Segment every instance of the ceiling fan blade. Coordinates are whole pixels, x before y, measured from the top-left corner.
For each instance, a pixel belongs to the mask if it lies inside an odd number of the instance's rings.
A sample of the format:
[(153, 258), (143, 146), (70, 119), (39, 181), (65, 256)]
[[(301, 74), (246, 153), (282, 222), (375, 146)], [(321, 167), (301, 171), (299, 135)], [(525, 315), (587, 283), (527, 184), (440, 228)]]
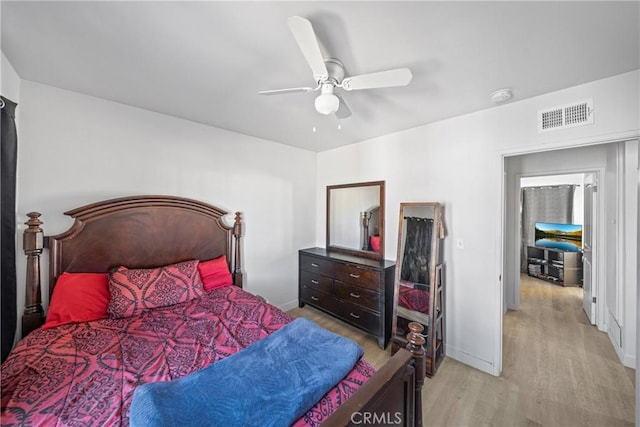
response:
[(342, 88), (347, 91), (354, 90), (377, 88), (390, 87), (405, 86), (409, 84), (412, 78), (412, 72), (407, 68), (400, 68), (391, 70), (345, 78), (341, 84)]
[(339, 99), (340, 103), (337, 111), (335, 112), (335, 116), (339, 119), (344, 119), (352, 115), (351, 111), (345, 102), (343, 97), (340, 94), (334, 93)]
[(321, 49), (311, 23), (307, 19), (297, 16), (288, 17), (288, 25), (290, 30), (302, 52), (312, 71), (316, 81), (325, 80), (328, 76), (328, 72), (324, 60)]
[(292, 93), (307, 92), (312, 92), (317, 89), (315, 89), (310, 87), (300, 87), (296, 88), (292, 88), (280, 89), (260, 91), (258, 93), (262, 95), (272, 95)]

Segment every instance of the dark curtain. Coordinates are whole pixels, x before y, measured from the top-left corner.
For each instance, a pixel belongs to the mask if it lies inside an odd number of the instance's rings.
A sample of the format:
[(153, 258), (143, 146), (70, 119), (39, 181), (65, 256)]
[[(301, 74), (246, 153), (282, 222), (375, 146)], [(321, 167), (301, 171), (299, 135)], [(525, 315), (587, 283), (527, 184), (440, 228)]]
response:
[(0, 269), (1, 273), (0, 294), (1, 318), (1, 361), (5, 360), (13, 345), (16, 327), (17, 312), (16, 301), (16, 262), (15, 247), (16, 225), (15, 209), (16, 201), (17, 136), (15, 122), (15, 111), (17, 104), (5, 98), (0, 96), (0, 105), (4, 104), (1, 110), (1, 154), (0, 158), (1, 190), (1, 232), (0, 236), (1, 254)]
[(407, 217), (405, 225), (406, 229), (405, 244), (400, 278), (407, 281), (429, 285), (429, 264), (433, 223), (433, 219), (427, 218)]
[(575, 185), (561, 185), (559, 186), (527, 187), (522, 188), (521, 255), (521, 271), (526, 272), (527, 264), (526, 247), (535, 245), (535, 223), (540, 222), (563, 223), (572, 223)]

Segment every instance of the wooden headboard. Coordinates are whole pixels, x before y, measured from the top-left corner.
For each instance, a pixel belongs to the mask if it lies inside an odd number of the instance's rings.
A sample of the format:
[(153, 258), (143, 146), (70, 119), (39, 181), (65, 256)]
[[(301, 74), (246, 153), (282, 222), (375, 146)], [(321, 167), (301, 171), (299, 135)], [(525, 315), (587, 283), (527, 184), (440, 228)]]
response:
[(29, 213), (29, 228), (25, 230), (24, 247), (28, 260), (25, 306), (22, 322), (22, 336), (43, 324), (40, 279), (40, 255), (43, 249), (49, 249), (49, 292), (51, 297), (58, 276), (64, 272), (106, 272), (121, 265), (130, 268), (150, 268), (193, 259), (206, 260), (225, 255), (233, 277), (234, 285), (242, 287), (242, 276), (240, 256), (241, 217), (239, 211), (235, 215), (234, 226), (227, 226), (221, 218), (228, 213), (216, 207), (196, 200), (169, 196), (133, 196), (102, 201), (70, 210), (64, 214), (76, 219), (70, 229), (58, 235), (42, 237), (38, 212)]

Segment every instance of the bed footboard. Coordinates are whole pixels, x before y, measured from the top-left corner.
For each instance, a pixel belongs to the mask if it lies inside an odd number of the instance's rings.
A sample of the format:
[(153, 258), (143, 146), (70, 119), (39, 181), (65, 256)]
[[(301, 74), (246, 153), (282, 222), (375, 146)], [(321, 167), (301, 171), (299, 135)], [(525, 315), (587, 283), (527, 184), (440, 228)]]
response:
[(421, 334), (423, 327), (419, 324), (413, 322), (410, 326), (411, 331), (407, 337), (409, 344), (406, 349), (402, 349), (394, 354), (386, 364), (350, 398), (333, 413), (322, 425), (329, 426), (395, 425), (408, 427), (422, 426), (422, 388), (425, 376), (425, 366), (424, 339)]

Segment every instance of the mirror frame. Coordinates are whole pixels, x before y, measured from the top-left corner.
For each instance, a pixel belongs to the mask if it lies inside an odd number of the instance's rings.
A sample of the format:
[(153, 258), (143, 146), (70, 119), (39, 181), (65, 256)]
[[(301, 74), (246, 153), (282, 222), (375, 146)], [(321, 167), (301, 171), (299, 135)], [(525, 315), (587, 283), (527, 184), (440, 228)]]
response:
[[(372, 181), (368, 182), (352, 183), (348, 184), (332, 185), (326, 187), (326, 246), (327, 250), (353, 255), (380, 260), (384, 260), (385, 234), (385, 181)], [(372, 186), (379, 186), (379, 220), (380, 252), (367, 251), (339, 246), (335, 246), (331, 244), (331, 236), (330, 232), (331, 228), (330, 222), (331, 202), (330, 204), (331, 195), (331, 191), (335, 189), (340, 189), (362, 187), (369, 187)]]
[[(400, 202), (399, 214), (398, 239), (394, 285), (392, 330), (391, 336), (392, 348), (392, 355), (399, 348), (404, 348), (406, 342), (404, 334), (398, 334), (397, 327), (398, 327), (400, 283), (404, 253), (404, 242), (403, 237), (406, 233), (404, 218), (404, 208), (433, 208), (433, 230), (430, 245), (429, 274), (429, 314), (416, 312), (416, 317), (411, 318), (403, 317), (409, 321), (416, 321), (426, 326), (422, 333), (425, 339), (426, 375), (432, 377), (445, 356), (445, 330), (444, 271), (443, 240), (445, 236), (444, 221), (444, 205), (439, 202)], [(440, 331), (440, 339), (437, 337)]]

